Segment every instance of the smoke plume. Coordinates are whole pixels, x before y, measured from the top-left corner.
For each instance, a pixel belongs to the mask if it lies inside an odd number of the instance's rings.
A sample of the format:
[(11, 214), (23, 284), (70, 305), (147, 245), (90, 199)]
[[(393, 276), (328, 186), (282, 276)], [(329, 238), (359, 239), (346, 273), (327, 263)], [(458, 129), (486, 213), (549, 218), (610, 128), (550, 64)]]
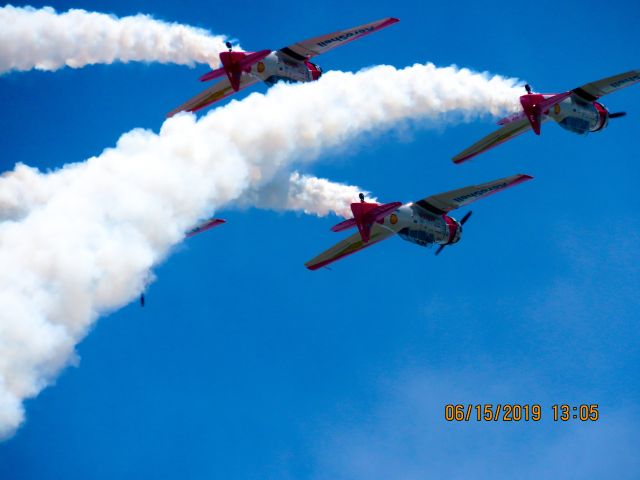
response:
[(140, 61), (193, 65), (197, 63), (209, 64), (214, 68), (219, 65), (219, 52), (226, 50), (225, 37), (213, 35), (205, 30), (179, 24), (163, 22), (142, 14), (120, 18), (110, 15), (77, 9), (72, 9), (64, 13), (58, 13), (51, 7), (36, 9), (29, 7), (16, 7), (10, 5), (0, 8), (0, 74), (14, 70), (24, 71), (33, 69), (53, 71), (64, 67), (79, 68), (93, 64), (110, 64), (117, 61), (121, 62)]
[[(115, 146), (83, 162), (70, 164), (47, 174), (20, 164), (0, 177), (0, 291), (0, 434), (10, 435), (24, 419), (23, 400), (38, 394), (74, 357), (74, 348), (99, 316), (126, 304), (139, 296), (154, 265), (160, 264), (196, 221), (224, 207), (238, 204), (245, 195), (264, 200), (270, 208), (299, 210), (322, 215), (330, 211), (344, 214), (358, 189), (290, 172), (294, 171), (366, 133), (382, 131), (410, 121), (414, 128), (458, 122), (488, 113), (499, 116), (513, 109), (519, 94), (515, 80), (452, 67), (444, 68), (419, 64), (399, 70), (389, 66), (379, 66), (356, 73), (328, 72), (316, 83), (274, 86), (265, 94), (255, 94), (217, 109), (198, 119), (193, 114), (180, 114), (164, 122), (158, 133), (139, 129), (123, 134)], [(211, 234), (224, 236), (222, 229)]]

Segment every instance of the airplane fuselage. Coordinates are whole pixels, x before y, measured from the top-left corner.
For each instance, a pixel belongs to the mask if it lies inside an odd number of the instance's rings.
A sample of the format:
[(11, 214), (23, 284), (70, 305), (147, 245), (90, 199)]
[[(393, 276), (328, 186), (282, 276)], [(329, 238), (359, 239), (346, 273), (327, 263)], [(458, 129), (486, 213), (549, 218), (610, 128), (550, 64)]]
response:
[(253, 65), (249, 73), (263, 81), (270, 86), (280, 81), (291, 83), (310, 82), (319, 79), (322, 74), (322, 69), (305, 58), (298, 61), (289, 58), (277, 51), (273, 51), (261, 61)]
[(608, 109), (598, 102), (587, 102), (572, 96), (565, 99), (551, 108), (546, 117), (553, 119), (564, 129), (580, 135), (584, 135), (601, 130), (607, 126), (608, 122)]
[(462, 227), (458, 221), (447, 215), (433, 215), (418, 209), (412, 208), (412, 204), (405, 204), (383, 219), (380, 225), (398, 234), (402, 239), (416, 244), (422, 246), (430, 246), (434, 244), (446, 245), (456, 243), (461, 239)]

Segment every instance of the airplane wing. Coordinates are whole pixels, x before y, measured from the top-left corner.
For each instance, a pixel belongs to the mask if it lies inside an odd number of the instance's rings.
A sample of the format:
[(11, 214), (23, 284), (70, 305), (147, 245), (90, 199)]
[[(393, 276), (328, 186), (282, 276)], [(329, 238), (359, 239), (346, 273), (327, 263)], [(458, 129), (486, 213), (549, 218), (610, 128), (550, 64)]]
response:
[[(167, 114), (168, 118), (180, 112), (185, 111), (195, 112), (217, 101), (219, 101), (235, 93), (227, 77), (202, 92)], [(245, 88), (259, 81), (259, 79), (250, 75), (243, 74), (240, 79), (239, 89)]]
[(225, 220), (217, 218), (210, 218), (199, 223), (190, 230), (186, 232), (185, 237), (189, 238), (195, 235), (203, 232), (222, 224), (227, 222)]
[[(498, 130), (488, 135), (465, 150), (457, 155), (452, 159), (454, 163), (458, 164), (466, 161), (519, 135), (531, 129), (531, 124), (527, 118), (523, 117), (521, 119), (508, 123)], [(547, 117), (543, 117), (544, 122)]]
[(280, 49), (280, 52), (297, 61), (303, 61), (314, 56), (321, 54), (352, 41), (391, 25), (399, 21), (398, 19), (390, 17), (349, 29), (335, 32), (306, 40)]
[(420, 208), (433, 215), (441, 215), (498, 192), (502, 190), (534, 178), (524, 174), (517, 174), (478, 185), (469, 186), (451, 191), (433, 195), (414, 203), (411, 208)]
[(582, 86), (571, 91), (583, 100), (590, 102), (594, 101), (603, 96), (634, 84), (640, 81), (640, 70), (633, 70), (596, 81)]
[(371, 228), (370, 238), (368, 242), (363, 242), (360, 233), (358, 232), (343, 240), (306, 263), (305, 266), (311, 270), (316, 270), (320, 268), (372, 245), (390, 237), (396, 233), (375, 223)]

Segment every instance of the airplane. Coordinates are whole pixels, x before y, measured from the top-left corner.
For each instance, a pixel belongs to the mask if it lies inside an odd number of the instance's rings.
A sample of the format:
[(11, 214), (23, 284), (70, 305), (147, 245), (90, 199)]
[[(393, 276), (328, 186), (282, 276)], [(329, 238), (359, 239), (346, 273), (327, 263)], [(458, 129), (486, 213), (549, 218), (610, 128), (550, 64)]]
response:
[(345, 257), (397, 234), (403, 239), (424, 247), (440, 244), (435, 254), (439, 255), (445, 247), (459, 242), (463, 226), (472, 214), (471, 210), (459, 221), (449, 216), (449, 212), (485, 197), (534, 178), (528, 175), (518, 174), (478, 185), (474, 185), (430, 196), (414, 203), (393, 202), (385, 204), (365, 202), (364, 195), (360, 193), (360, 203), (351, 203), (353, 218), (343, 221), (330, 229), (335, 232), (357, 227), (358, 232), (338, 243), (305, 264), (308, 269), (317, 270)]
[(520, 101), (523, 111), (499, 121), (497, 125), (503, 125), (500, 129), (485, 137), (451, 159), (457, 164), (464, 162), (531, 129), (536, 135), (540, 135), (542, 124), (550, 119), (555, 121), (563, 128), (571, 132), (582, 135), (603, 130), (608, 124), (608, 120), (625, 116), (626, 112), (609, 112), (605, 106), (597, 101), (601, 97), (634, 84), (640, 81), (640, 70), (633, 70), (593, 82), (563, 93), (555, 94), (545, 94), (533, 93), (529, 85), (525, 85), (527, 94), (521, 96)]
[[(209, 218), (199, 223), (185, 233), (185, 238), (190, 238), (198, 234), (213, 228), (227, 222), (223, 219), (215, 218)], [(144, 307), (146, 301), (145, 294), (143, 290), (139, 298), (140, 307)]]
[(322, 74), (322, 69), (310, 61), (311, 58), (398, 22), (398, 19), (390, 17), (349, 29), (343, 30), (309, 39), (275, 51), (269, 50), (262, 50), (255, 52), (232, 51), (231, 42), (226, 42), (229, 52), (223, 52), (219, 55), (222, 67), (211, 71), (199, 78), (202, 82), (222, 77), (226, 77), (217, 83), (167, 114), (170, 117), (181, 111), (195, 112), (261, 80), (270, 87), (279, 81), (292, 82), (308, 82), (318, 80)]

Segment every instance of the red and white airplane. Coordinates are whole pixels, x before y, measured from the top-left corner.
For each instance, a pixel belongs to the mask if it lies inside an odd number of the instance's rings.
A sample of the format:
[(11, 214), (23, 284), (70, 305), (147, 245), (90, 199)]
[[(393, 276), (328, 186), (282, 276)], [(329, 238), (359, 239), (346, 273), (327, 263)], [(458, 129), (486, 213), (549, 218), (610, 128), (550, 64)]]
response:
[(605, 106), (596, 101), (601, 97), (634, 84), (640, 81), (640, 69), (624, 73), (593, 82), (567, 92), (556, 94), (544, 94), (532, 93), (530, 86), (525, 84), (527, 94), (520, 97), (522, 112), (503, 119), (497, 123), (503, 127), (479, 141), (453, 158), (453, 163), (461, 163), (514, 137), (532, 129), (536, 135), (540, 135), (542, 123), (550, 119), (554, 120), (563, 128), (577, 134), (584, 135), (604, 129), (608, 124), (609, 118), (616, 118), (624, 116), (625, 112), (610, 113)]
[(354, 217), (335, 225), (331, 230), (337, 232), (357, 226), (358, 232), (342, 241), (305, 264), (308, 269), (315, 270), (397, 234), (403, 239), (424, 246), (439, 244), (436, 255), (440, 253), (445, 246), (455, 244), (460, 240), (464, 223), (468, 220), (472, 212), (470, 211), (459, 221), (449, 216), (449, 212), (502, 190), (531, 179), (528, 175), (518, 174), (512, 176), (431, 196), (414, 203), (403, 204), (396, 202), (386, 204), (368, 203), (364, 201), (364, 196), (360, 194), (361, 203), (352, 203), (351, 207)]
[(224, 77), (217, 83), (169, 113), (169, 117), (181, 111), (189, 111), (194, 112), (203, 108), (259, 81), (263, 81), (270, 86), (279, 81), (294, 82), (308, 82), (318, 80), (322, 74), (322, 69), (310, 61), (311, 58), (398, 22), (397, 18), (387, 18), (349, 29), (327, 34), (300, 42), (276, 51), (264, 50), (253, 52), (231, 51), (231, 44), (227, 42), (228, 52), (220, 53), (221, 68), (212, 71), (200, 77), (201, 82)]

